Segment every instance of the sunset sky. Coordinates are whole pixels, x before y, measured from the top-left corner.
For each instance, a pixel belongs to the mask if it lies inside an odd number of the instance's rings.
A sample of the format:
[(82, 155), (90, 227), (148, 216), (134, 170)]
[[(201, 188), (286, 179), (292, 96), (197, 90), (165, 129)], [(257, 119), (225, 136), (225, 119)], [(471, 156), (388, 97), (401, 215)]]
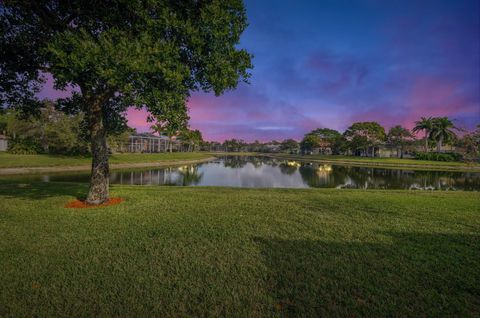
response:
[[(414, 121), (423, 116), (449, 116), (459, 127), (472, 128), (480, 122), (480, 9), (478, 0), (427, 1), (421, 0), (384, 1), (380, 0), (278, 1), (246, 1), (249, 26), (242, 37), (241, 46), (254, 54), (251, 84), (240, 84), (236, 90), (215, 98), (214, 94), (193, 93), (189, 101), (191, 127), (202, 131), (205, 139), (221, 141), (227, 138), (239, 138), (248, 141), (292, 138), (299, 139), (309, 130), (319, 127), (326, 127), (343, 131), (353, 121), (377, 121), (386, 127), (398, 124), (411, 128)], [(128, 111), (129, 124), (141, 131), (147, 131), (149, 126), (145, 121), (145, 111)], [(51, 97), (55, 94), (47, 87), (42, 94)]]

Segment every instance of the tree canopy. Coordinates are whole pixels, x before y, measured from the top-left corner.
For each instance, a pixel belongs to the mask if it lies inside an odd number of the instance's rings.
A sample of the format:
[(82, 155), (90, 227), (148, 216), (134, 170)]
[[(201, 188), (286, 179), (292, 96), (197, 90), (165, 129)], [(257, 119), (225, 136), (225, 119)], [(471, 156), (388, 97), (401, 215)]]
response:
[(398, 125), (391, 128), (390, 129), (387, 135), (387, 139), (389, 143), (397, 148), (397, 153), (399, 148), (400, 150), (399, 156), (403, 159), (404, 149), (405, 145), (410, 141), (411, 141), (415, 138), (414, 137), (411, 131), (399, 125)]
[[(245, 11), (242, 1), (235, 0), (221, 1), (147, 1), (133, 0), (103, 1), (93, 4), (88, 1), (3, 1), (0, 19), (1, 35), (1, 103), (25, 108), (27, 99), (35, 99), (32, 93), (43, 82), (42, 75), (49, 73), (53, 75), (56, 88), (63, 89), (73, 86), (79, 89), (77, 93), (84, 102), (90, 98), (104, 103), (120, 94), (122, 98), (115, 101), (125, 106), (147, 106), (155, 116), (164, 109), (184, 104), (190, 90), (201, 89), (221, 94), (224, 90), (234, 88), (239, 80), (246, 80), (249, 76), (247, 70), (251, 67), (250, 56), (245, 50), (235, 48), (240, 36), (247, 25)], [(85, 103), (75, 103), (78, 108), (86, 107)], [(114, 105), (104, 105), (106, 109)]]
[(311, 131), (309, 134), (316, 135), (322, 139), (325, 140), (333, 142), (336, 138), (340, 137), (341, 135), (337, 130), (326, 128), (318, 128), (316, 129)]
[(179, 135), (183, 143), (183, 144), (187, 146), (187, 151), (193, 151), (203, 142), (203, 138), (202, 133), (198, 130), (196, 129), (194, 130), (187, 128), (181, 131), (180, 130), (180, 135)]
[[(376, 122), (356, 122), (351, 125), (344, 133), (344, 135), (349, 142), (350, 148), (354, 151), (362, 149), (366, 155), (369, 147), (375, 147), (380, 143), (385, 140), (386, 136), (384, 128)], [(372, 157), (374, 154), (372, 152)]]
[(301, 148), (303, 152), (307, 151), (311, 151), (315, 148), (319, 147), (321, 140), (319, 136), (314, 134), (307, 134), (302, 140), (300, 144)]
[(384, 140), (386, 136), (385, 130), (381, 125), (376, 122), (355, 122), (345, 131), (344, 135), (347, 137), (360, 136), (364, 136), (371, 142), (379, 142)]

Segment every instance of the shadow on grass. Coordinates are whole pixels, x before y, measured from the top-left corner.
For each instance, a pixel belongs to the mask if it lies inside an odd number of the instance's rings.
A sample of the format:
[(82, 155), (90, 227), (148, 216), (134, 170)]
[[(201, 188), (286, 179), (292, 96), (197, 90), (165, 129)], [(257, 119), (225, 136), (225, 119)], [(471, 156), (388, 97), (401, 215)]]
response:
[(346, 243), (299, 240), (255, 239), (261, 248), (268, 270), (268, 288), (276, 303), (275, 310), (282, 316), (306, 316), (311, 317), (334, 316), (431, 316), (459, 316), (466, 317), (480, 315), (480, 235), (403, 233), (385, 233), (381, 236), (388, 240), (384, 243)]
[(68, 183), (44, 183), (40, 182), (30, 183), (16, 183), (0, 181), (0, 197), (7, 198), (19, 198), (33, 200), (40, 200), (53, 197), (64, 196), (72, 196), (78, 199), (82, 200), (86, 198), (88, 188), (88, 184)]

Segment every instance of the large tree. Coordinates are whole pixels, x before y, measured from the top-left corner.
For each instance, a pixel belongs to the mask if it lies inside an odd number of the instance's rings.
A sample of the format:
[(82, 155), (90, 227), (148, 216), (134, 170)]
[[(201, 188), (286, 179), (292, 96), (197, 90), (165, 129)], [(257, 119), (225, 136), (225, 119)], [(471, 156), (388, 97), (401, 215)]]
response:
[(410, 130), (399, 125), (397, 125), (389, 129), (387, 136), (388, 142), (392, 145), (396, 147), (397, 151), (397, 157), (403, 158), (405, 145), (410, 141), (412, 141), (414, 137)]
[(87, 203), (98, 204), (108, 199), (108, 186), (109, 170), (106, 138), (109, 130), (123, 120), (127, 106), (146, 107), (155, 117), (167, 110), (182, 109), (191, 90), (213, 91), (217, 95), (236, 86), (239, 81), (249, 79), (248, 70), (251, 66), (251, 55), (238, 47), (239, 39), (247, 24), (244, 3), (240, 0), (181, 0), (148, 1), (144, 0), (69, 1), (55, 0), (4, 0), (0, 4), (0, 104), (12, 107), (18, 107), (25, 111), (39, 108), (34, 94), (40, 89), (45, 74), (52, 75), (57, 89), (73, 88), (73, 95), (58, 105), (67, 112), (84, 112), (88, 123), (92, 154), (92, 170)]
[(385, 140), (386, 136), (384, 128), (376, 122), (356, 122), (351, 125), (344, 133), (344, 135), (349, 142), (351, 146), (352, 150), (362, 149), (367, 156), (368, 154), (368, 149), (372, 147), (372, 156), (376, 155), (375, 154), (375, 149), (379, 144)]
[(318, 128), (312, 131), (307, 135), (314, 135), (320, 137), (320, 142), (319, 144), (320, 148), (330, 148), (332, 154), (339, 154), (343, 151), (342, 146), (344, 143), (344, 139), (340, 132), (336, 130), (331, 129), (327, 128)]
[(306, 134), (300, 143), (300, 145), (302, 153), (311, 152), (315, 148), (321, 147), (320, 146), (321, 141), (320, 137), (314, 134)]

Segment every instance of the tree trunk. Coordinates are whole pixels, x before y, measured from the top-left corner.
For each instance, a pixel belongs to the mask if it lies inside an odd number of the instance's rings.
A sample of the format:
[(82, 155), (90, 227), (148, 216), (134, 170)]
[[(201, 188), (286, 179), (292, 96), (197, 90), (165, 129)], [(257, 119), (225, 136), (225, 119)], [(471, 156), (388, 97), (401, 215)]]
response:
[(169, 152), (172, 153), (172, 139), (170, 135), (169, 138)]
[(437, 147), (437, 152), (441, 152), (442, 145), (443, 141), (443, 135), (440, 135), (439, 142), (438, 140)]
[(89, 125), (91, 141), (92, 161), (92, 167), (90, 181), (90, 186), (86, 201), (90, 204), (100, 204), (108, 200), (109, 192), (109, 175), (108, 152), (105, 128), (103, 124), (103, 117), (100, 105), (92, 109), (89, 114)]
[(429, 133), (427, 130), (425, 133), (425, 152), (427, 153), (429, 152), (428, 143), (428, 137)]
[(43, 124), (41, 124), (41, 134), (40, 138), (43, 151), (46, 153), (48, 153), (49, 148), (48, 143), (45, 136), (45, 129)]

